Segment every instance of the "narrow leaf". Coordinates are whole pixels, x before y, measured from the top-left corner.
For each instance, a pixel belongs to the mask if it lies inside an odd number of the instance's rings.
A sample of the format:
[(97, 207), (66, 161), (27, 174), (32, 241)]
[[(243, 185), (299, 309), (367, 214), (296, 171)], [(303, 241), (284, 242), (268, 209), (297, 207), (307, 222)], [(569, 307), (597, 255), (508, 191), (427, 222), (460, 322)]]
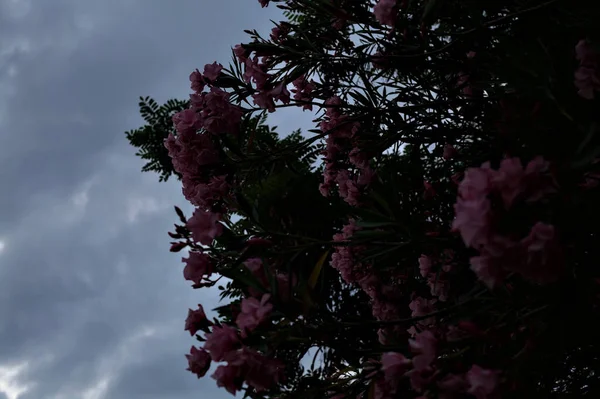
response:
[(315, 287), (317, 282), (323, 266), (329, 254), (329, 250), (325, 252), (324, 252), (321, 256), (317, 262), (310, 275), (308, 283), (311, 288)]

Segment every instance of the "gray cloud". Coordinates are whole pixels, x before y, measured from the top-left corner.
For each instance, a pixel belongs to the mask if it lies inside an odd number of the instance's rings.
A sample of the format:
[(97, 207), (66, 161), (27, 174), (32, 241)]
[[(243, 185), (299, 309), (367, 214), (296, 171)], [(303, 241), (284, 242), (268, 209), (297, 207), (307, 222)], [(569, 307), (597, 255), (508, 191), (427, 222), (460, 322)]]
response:
[[(134, 0), (81, 0), (25, 1), (0, 0), (0, 180), (3, 192), (0, 201), (0, 398), (17, 399), (190, 398), (204, 395), (216, 399), (230, 396), (208, 379), (198, 380), (186, 370), (184, 355), (195, 341), (182, 329), (188, 308), (202, 302), (207, 309), (216, 306), (216, 293), (192, 290), (182, 277), (180, 255), (168, 253), (168, 232), (176, 220), (171, 205), (177, 205), (190, 212), (177, 182), (159, 183), (156, 176), (139, 172), (142, 162), (135, 158), (122, 133), (143, 123), (137, 115), (137, 97), (149, 94), (162, 101), (172, 97), (184, 98), (189, 91), (187, 77), (192, 69), (216, 60), (228, 62), (230, 55), (229, 47), (246, 39), (242, 30), (262, 25), (265, 32), (277, 15), (275, 8), (261, 9), (256, 1), (222, 0), (213, 3), (191, 0), (166, 2)], [(277, 124), (290, 123), (287, 117)]]

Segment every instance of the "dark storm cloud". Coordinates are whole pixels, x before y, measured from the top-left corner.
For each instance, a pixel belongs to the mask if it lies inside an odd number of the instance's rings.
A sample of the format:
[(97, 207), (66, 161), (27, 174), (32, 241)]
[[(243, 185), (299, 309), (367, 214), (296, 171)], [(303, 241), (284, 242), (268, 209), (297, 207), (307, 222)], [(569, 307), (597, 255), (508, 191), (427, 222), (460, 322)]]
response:
[(188, 72), (214, 60), (228, 63), (231, 46), (246, 39), (243, 29), (263, 26), (263, 31), (270, 29), (269, 19), (278, 19), (274, 8), (263, 9), (253, 0), (204, 1), (80, 0), (0, 0), (0, 200), (0, 321), (0, 398), (16, 399), (189, 398), (230, 396), (208, 379), (199, 381), (185, 370), (185, 354), (194, 342), (182, 327), (188, 308), (202, 302), (208, 309), (216, 306), (216, 293), (192, 290), (182, 277), (181, 255), (168, 253), (168, 232), (175, 220), (172, 204), (188, 210), (177, 182), (158, 183), (156, 176), (139, 172), (142, 162), (135, 157), (122, 132), (142, 125), (137, 113), (137, 98), (141, 95), (155, 96), (159, 101), (188, 95)]

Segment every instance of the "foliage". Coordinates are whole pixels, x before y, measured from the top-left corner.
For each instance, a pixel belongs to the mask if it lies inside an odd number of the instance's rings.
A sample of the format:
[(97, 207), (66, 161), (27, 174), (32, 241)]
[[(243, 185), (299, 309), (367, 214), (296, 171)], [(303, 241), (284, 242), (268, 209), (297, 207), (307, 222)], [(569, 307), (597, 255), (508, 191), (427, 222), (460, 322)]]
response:
[[(283, 0), (270, 2), (285, 10), (288, 21), (279, 24), (268, 40), (249, 30), (251, 41), (236, 48), (229, 68), (209, 66), (191, 78), (197, 102), (171, 102), (162, 107), (146, 98), (141, 111), (148, 125), (127, 136), (161, 178), (180, 172), (186, 197), (199, 209), (172, 233), (176, 250), (188, 245), (195, 253), (208, 254), (213, 270), (194, 283), (196, 288), (216, 285), (222, 275), (230, 281), (220, 288), (222, 299), (232, 301), (218, 309), (219, 321), (196, 335), (216, 362), (222, 360), (215, 354), (216, 324), (238, 329), (244, 349), (228, 348), (230, 356), (215, 377), (220, 385), (254, 398), (401, 397), (489, 398), (502, 397), (594, 397), (598, 396), (599, 271), (595, 264), (598, 255), (598, 164), (600, 145), (597, 133), (600, 72), (598, 10), (588, 5), (557, 0), (488, 2), (466, 0), (438, 1)], [(289, 105), (318, 108), (317, 127), (307, 139), (297, 131), (282, 139), (266, 124), (268, 111)], [(306, 371), (300, 361), (311, 347), (324, 356)], [(191, 371), (204, 376), (205, 358), (189, 358)], [(200, 159), (214, 144), (220, 161), (206, 164)], [(257, 351), (261, 367), (247, 359), (246, 349)], [(214, 100), (226, 90), (231, 109)], [(239, 128), (222, 127), (239, 115)], [(273, 359), (283, 360), (285, 379), (278, 375), (281, 368)], [(211, 231), (210, 245), (198, 241)], [(259, 308), (262, 316), (251, 315), (250, 306)], [(210, 195), (219, 181), (219, 198)], [(247, 331), (244, 322), (260, 320)], [(174, 125), (168, 120), (179, 106)], [(206, 218), (223, 224), (207, 226)], [(292, 100), (285, 87), (296, 89)], [(170, 154), (177, 171), (165, 160)], [(168, 153), (161, 145), (167, 136)], [(324, 162), (315, 166), (319, 154)]]
[(140, 114), (147, 124), (137, 129), (129, 131), (125, 133), (128, 140), (131, 145), (140, 149), (135, 155), (148, 162), (141, 168), (143, 172), (154, 172), (159, 173), (159, 181), (167, 181), (170, 176), (174, 175), (179, 178), (180, 176), (174, 169), (170, 158), (163, 142), (167, 137), (169, 133), (176, 133), (171, 120), (174, 114), (183, 110), (189, 107), (189, 101), (171, 99), (164, 104), (159, 106), (155, 100), (149, 97), (140, 97), (139, 108), (140, 106)]

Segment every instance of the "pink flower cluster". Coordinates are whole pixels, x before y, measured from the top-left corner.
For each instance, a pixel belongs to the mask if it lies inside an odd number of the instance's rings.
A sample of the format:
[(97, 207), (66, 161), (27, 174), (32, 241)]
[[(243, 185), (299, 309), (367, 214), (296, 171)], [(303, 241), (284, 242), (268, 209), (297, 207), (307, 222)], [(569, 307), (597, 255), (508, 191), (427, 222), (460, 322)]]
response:
[[(266, 390), (282, 381), (284, 365), (280, 361), (269, 358), (245, 346), (242, 340), (245, 336), (242, 332), (242, 339), (234, 327), (228, 325), (207, 325), (203, 311), (199, 314), (191, 311), (186, 325), (195, 326), (200, 322), (206, 332), (208, 327), (212, 326), (212, 331), (206, 334), (204, 348), (191, 347), (190, 355), (186, 355), (189, 365), (188, 370), (196, 374), (199, 378), (205, 375), (209, 368), (212, 361), (219, 362), (227, 362), (227, 364), (218, 366), (211, 378), (216, 379), (218, 387), (223, 387), (229, 392), (234, 395), (241, 389), (244, 381), (258, 392)], [(242, 324), (255, 323), (257, 318), (260, 323), (266, 315), (262, 305), (257, 308), (252, 305), (242, 303), (242, 308), (246, 308), (238, 318)], [(192, 327), (191, 331), (197, 327)]]
[(575, 49), (576, 53), (576, 57), (580, 64), (575, 73), (575, 84), (578, 89), (578, 94), (583, 98), (590, 100), (594, 98), (594, 91), (600, 91), (600, 55), (592, 46), (588, 40), (580, 40), (577, 44)]
[(195, 112), (195, 124), (202, 127), (209, 133), (217, 135), (222, 134), (237, 134), (243, 113), (240, 107), (233, 104), (229, 101), (230, 94), (223, 90), (217, 87), (211, 87), (209, 92), (204, 92), (194, 93), (190, 95), (190, 99), (192, 108)]
[[(214, 213), (197, 208), (194, 212), (191, 218), (187, 221), (186, 225), (191, 234), (194, 241), (203, 245), (211, 245), (214, 239), (222, 234), (223, 226), (220, 222), (220, 214)], [(181, 259), (186, 265), (183, 271), (184, 278), (194, 283), (192, 288), (200, 288), (209, 283), (208, 279), (213, 272), (213, 265), (210, 257), (200, 249), (189, 252), (188, 258)]]
[(185, 331), (189, 331), (192, 336), (200, 330), (207, 331), (208, 327), (214, 324), (207, 318), (202, 305), (198, 304), (198, 309), (195, 310), (189, 309), (188, 316), (185, 322)]
[(398, 13), (397, 0), (379, 0), (375, 6), (373, 12), (378, 22), (384, 25), (388, 25), (394, 27), (396, 23), (397, 13)]
[(210, 277), (213, 272), (213, 267), (210, 258), (207, 254), (197, 251), (191, 251), (188, 256), (188, 258), (182, 258), (182, 260), (186, 265), (183, 271), (183, 275), (185, 279), (194, 283), (191, 287), (195, 288), (200, 288), (204, 286), (206, 280)]
[[(323, 152), (325, 164), (324, 181), (319, 188), (322, 195), (328, 196), (331, 189), (337, 185), (339, 196), (352, 206), (359, 206), (361, 191), (370, 184), (375, 174), (369, 164), (369, 157), (361, 150), (353, 145), (361, 125), (357, 122), (352, 122), (347, 115), (342, 114), (338, 108), (342, 103), (339, 97), (335, 96), (325, 101), (326, 110), (325, 118), (320, 124), (320, 129), (324, 132), (329, 132), (326, 142), (326, 147)], [(341, 161), (345, 156), (349, 161), (350, 165), (344, 165)], [(354, 167), (355, 171), (351, 171), (348, 167)]]
[[(228, 93), (212, 85), (218, 78), (222, 70), (222, 66), (216, 63), (205, 65), (203, 74), (196, 70), (190, 74), (191, 87), (195, 92), (190, 96), (191, 102), (190, 108), (173, 115), (173, 122), (177, 132), (177, 136), (170, 134), (165, 141), (165, 145), (172, 160), (175, 170), (182, 175), (183, 193), (186, 199), (196, 206), (206, 209), (211, 209), (229, 194), (230, 188), (227, 175), (219, 171), (219, 155), (212, 135), (238, 132), (242, 116), (241, 108), (230, 103)], [(203, 92), (206, 86), (210, 87), (210, 92)]]
[(271, 112), (275, 112), (275, 101), (279, 101), (285, 104), (290, 104), (290, 93), (285, 82), (280, 82), (276, 83), (270, 82), (272, 75), (268, 73), (268, 67), (267, 65), (268, 57), (260, 57), (257, 55), (250, 59), (248, 52), (240, 45), (238, 45), (234, 48), (234, 52), (241, 63), (244, 64), (244, 80), (248, 83), (254, 83), (256, 87), (256, 93), (252, 95), (254, 104)]
[[(290, 91), (295, 94), (293, 97), (296, 101), (304, 103), (313, 101), (312, 100), (311, 92), (316, 88), (314, 81), (308, 81), (304, 75), (298, 78), (292, 82), (294, 88)], [(303, 104), (303, 110), (308, 110), (312, 111), (312, 104)]]
[[(399, 353), (391, 352), (385, 353), (381, 359), (383, 376), (376, 380), (376, 397), (383, 399), (391, 399), (395, 397), (402, 377), (408, 378), (412, 389), (418, 392), (428, 391), (433, 383), (436, 387), (439, 397), (446, 398), (452, 398), (470, 388), (469, 384), (465, 379), (464, 375), (440, 374), (435, 363), (437, 358), (439, 341), (435, 332), (438, 327), (434, 316), (422, 318), (435, 312), (437, 301), (446, 301), (447, 282), (444, 278), (444, 273), (449, 271), (453, 253), (449, 250), (444, 251), (445, 259), (440, 258), (439, 262), (443, 261), (447, 265), (437, 272), (433, 272), (433, 264), (437, 261), (423, 254), (419, 259), (419, 274), (427, 280), (433, 299), (429, 299), (414, 295), (409, 305), (412, 317), (419, 318), (408, 331), (412, 338), (409, 341), (409, 348), (413, 355), (411, 360)], [(491, 392), (495, 390), (494, 386)]]
[(289, 23), (282, 21), (280, 23), (273, 28), (271, 32), (270, 37), (274, 42), (278, 43), (282, 43), (286, 38), (290, 31), (291, 27)]
[[(191, 107), (173, 116), (177, 135), (170, 135), (165, 143), (177, 171), (182, 174), (184, 196), (197, 208), (185, 224), (195, 242), (207, 247), (223, 233), (224, 226), (220, 223), (225, 204), (218, 203), (229, 194), (230, 188), (227, 174), (220, 173), (219, 156), (216, 145), (219, 134), (237, 133), (242, 115), (241, 108), (230, 104), (228, 93), (214, 86), (222, 71), (222, 65), (215, 63), (205, 66), (204, 72), (194, 71), (190, 76), (191, 86), (195, 93), (190, 96)], [(192, 336), (202, 330), (206, 334), (204, 348), (192, 347), (187, 356), (189, 370), (200, 378), (206, 374), (212, 362), (227, 362), (218, 367), (212, 377), (217, 380), (217, 385), (234, 394), (241, 389), (244, 382), (258, 392), (268, 389), (283, 379), (283, 364), (248, 348), (244, 344), (244, 339), (260, 325), (266, 322), (274, 306), (269, 303), (270, 295), (266, 294), (259, 300), (253, 297), (242, 299), (240, 312), (235, 321), (241, 332), (241, 338), (237, 328), (227, 325), (215, 325), (208, 320), (201, 305), (195, 310), (190, 309), (184, 327)], [(215, 269), (211, 257), (201, 248), (194, 248), (185, 259), (184, 278), (193, 282), (194, 289), (213, 284), (209, 279)], [(283, 99), (290, 96), (283, 85), (270, 91), (272, 98)], [(267, 240), (255, 240), (247, 245), (269, 245)], [(245, 50), (240, 46), (234, 51), (241, 57), (245, 57)], [(248, 74), (249, 78), (259, 79), (263, 76), (254, 71)], [(252, 266), (259, 270), (260, 265), (256, 262)], [(208, 86), (209, 92), (203, 91)]]
[(500, 373), (496, 370), (486, 369), (474, 364), (466, 373), (441, 375), (436, 365), (439, 341), (432, 331), (427, 330), (417, 334), (414, 338), (409, 340), (409, 348), (413, 355), (411, 360), (398, 352), (388, 352), (383, 354), (381, 358), (381, 374), (376, 381), (375, 397), (379, 399), (392, 399), (397, 397), (399, 385), (403, 378), (408, 378), (411, 386), (414, 391), (421, 393), (434, 387), (439, 398), (448, 399), (459, 397), (467, 393), (478, 399), (491, 399), (497, 397), (497, 392), (500, 381)]
[[(498, 231), (498, 220), (518, 202), (532, 203), (540, 200), (555, 190), (555, 184), (548, 172), (549, 164), (540, 157), (531, 160), (524, 169), (519, 158), (503, 159), (498, 170), (493, 170), (487, 162), (479, 168), (471, 168), (466, 171), (465, 176), (459, 187), (459, 196), (455, 205), (455, 219), (452, 224), (454, 231), (459, 231), (466, 246), (478, 249), (481, 255), (471, 258), (471, 267), (478, 277), (490, 288), (502, 281), (506, 271), (517, 272), (530, 281), (541, 283), (551, 282), (557, 278), (561, 270), (561, 253), (557, 235), (554, 226), (541, 222), (535, 223), (526, 237), (519, 239), (508, 233)], [(494, 207), (492, 200), (495, 195), (500, 204)]]
[(245, 68), (243, 77), (246, 83), (254, 83), (259, 91), (260, 90), (264, 89), (268, 81), (271, 76), (268, 72), (268, 68), (265, 62), (265, 56), (262, 60), (256, 55), (252, 58), (247, 57), (246, 53), (242, 53), (239, 50), (238, 59), (244, 64)]
[[(331, 266), (340, 272), (341, 277), (346, 283), (358, 285), (371, 299), (372, 314), (377, 320), (388, 321), (399, 318), (399, 297), (398, 287), (392, 283), (393, 277), (385, 284), (370, 265), (360, 261), (361, 254), (367, 248), (363, 246), (350, 244), (349, 241), (356, 231), (360, 230), (354, 219), (350, 219), (348, 224), (343, 227), (342, 232), (334, 235), (333, 240), (337, 242), (349, 244), (336, 247), (331, 259)], [(398, 327), (382, 329), (378, 332), (381, 344), (387, 343), (390, 337), (394, 337), (402, 330)]]
[[(448, 273), (452, 270), (452, 266), (451, 262), (453, 257), (453, 251), (449, 249), (445, 250), (442, 258), (435, 260), (431, 257), (423, 254), (419, 259), (419, 265), (420, 275), (425, 279), (430, 290), (430, 294), (438, 300), (444, 303), (448, 298), (449, 281), (447, 277)], [(434, 262), (444, 264), (435, 271), (431, 270)]]
[(185, 355), (188, 362), (188, 366), (187, 370), (197, 375), (198, 379), (199, 378), (203, 377), (207, 372), (210, 367), (211, 363), (211, 359), (209, 354), (205, 350), (201, 348), (199, 349), (194, 346), (192, 346), (190, 350), (190, 354)]
[[(362, 280), (371, 275), (371, 271), (370, 267), (359, 262), (358, 258), (361, 251), (364, 251), (364, 247), (347, 245), (337, 246), (331, 258), (331, 266), (336, 269), (340, 273), (343, 280), (349, 284), (354, 284)], [(351, 239), (354, 233), (360, 230), (354, 219), (350, 219), (348, 224), (343, 227), (342, 232), (334, 235), (333, 240), (336, 242), (346, 242)]]
[(236, 319), (236, 325), (240, 328), (242, 337), (246, 338), (247, 334), (257, 328), (260, 324), (264, 323), (271, 312), (274, 306), (268, 302), (270, 298), (270, 294), (264, 294), (260, 301), (257, 299), (252, 297), (243, 299), (241, 303), (241, 311)]
[(225, 355), (223, 359), (227, 364), (218, 367), (212, 377), (216, 380), (219, 387), (223, 387), (229, 392), (234, 395), (239, 390), (244, 381), (258, 392), (262, 392), (267, 390), (283, 381), (284, 377), (283, 373), (284, 367), (283, 363), (275, 359), (268, 358), (263, 355), (244, 346), (239, 350), (230, 352)]

